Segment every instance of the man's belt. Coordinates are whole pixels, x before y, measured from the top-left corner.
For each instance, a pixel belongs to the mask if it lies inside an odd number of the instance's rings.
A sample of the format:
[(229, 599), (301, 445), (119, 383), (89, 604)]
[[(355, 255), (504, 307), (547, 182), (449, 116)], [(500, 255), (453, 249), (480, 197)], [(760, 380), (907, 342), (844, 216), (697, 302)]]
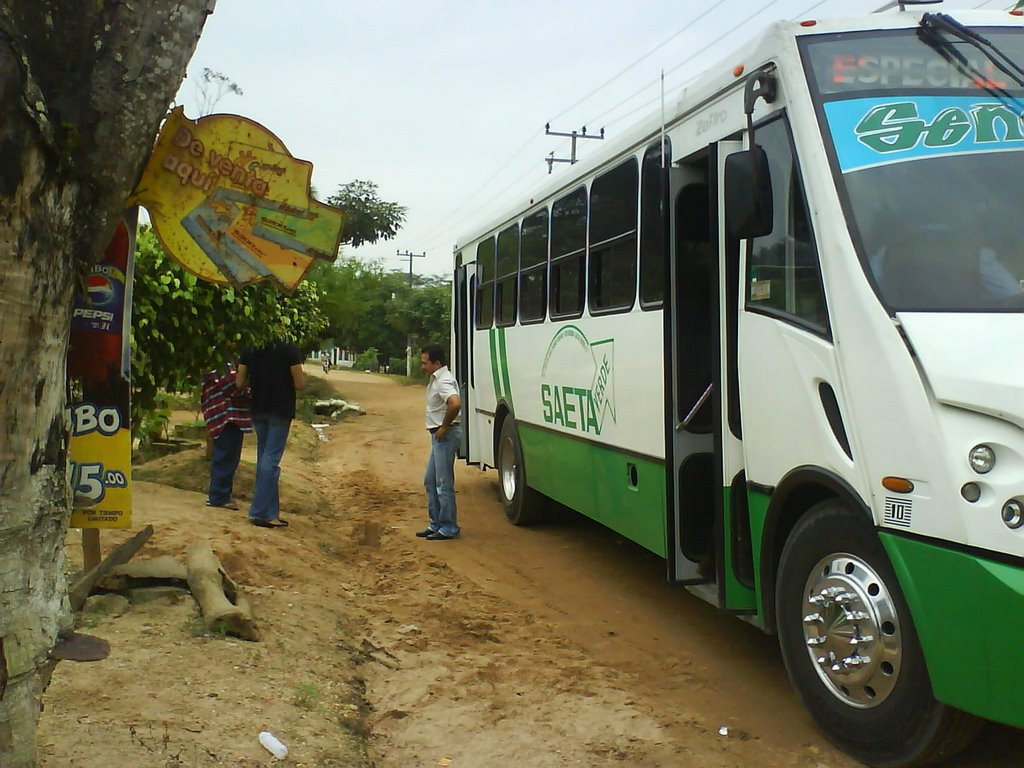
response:
[[(433, 427), (428, 428), (429, 434), (435, 434), (440, 427)], [(459, 426), (459, 422), (454, 422), (449, 425), (449, 429), (453, 427)]]

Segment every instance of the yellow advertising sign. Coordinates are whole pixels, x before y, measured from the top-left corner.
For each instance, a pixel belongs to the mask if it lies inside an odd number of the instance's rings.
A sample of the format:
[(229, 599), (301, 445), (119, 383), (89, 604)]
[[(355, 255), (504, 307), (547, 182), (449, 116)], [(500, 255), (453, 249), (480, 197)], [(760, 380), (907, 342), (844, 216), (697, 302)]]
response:
[(310, 198), (311, 163), (293, 158), (280, 140), (263, 126), (236, 115), (211, 115), (192, 122), (180, 107), (170, 112), (132, 199), (148, 209), (154, 230), (166, 252), (197, 276), (211, 282), (241, 286), (267, 278), (289, 293), (304, 277), (315, 259), (335, 260), (340, 243), (343, 212)]
[(71, 426), (69, 452), (74, 505), (70, 525), (79, 528), (127, 528), (131, 525), (130, 353), (129, 345), (131, 302), (137, 209), (130, 209), (122, 218), (101, 260), (92, 267), (83, 290), (76, 297), (71, 323), (67, 364), (69, 391), (68, 414)]

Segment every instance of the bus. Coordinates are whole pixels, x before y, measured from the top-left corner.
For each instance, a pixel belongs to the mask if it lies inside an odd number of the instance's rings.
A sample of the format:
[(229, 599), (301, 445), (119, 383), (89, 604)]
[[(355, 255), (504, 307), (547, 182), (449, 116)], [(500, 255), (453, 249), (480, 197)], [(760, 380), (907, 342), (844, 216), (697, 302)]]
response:
[(527, 203), (472, 231), (455, 246), (452, 360), (463, 398), (464, 460), (495, 469), (506, 516), (516, 526), (539, 522), (552, 501), (580, 512), (665, 559), (670, 581), (777, 636), (788, 675), (816, 724), (841, 749), (871, 766), (907, 766), (939, 761), (972, 741), (984, 719), (1024, 727), (1024, 662), (1016, 649), (1024, 630), (1024, 249), (1017, 218), (1024, 212), (1024, 31), (1020, 11), (901, 12), (856, 18), (783, 22), (667, 100), (663, 109), (549, 182)]

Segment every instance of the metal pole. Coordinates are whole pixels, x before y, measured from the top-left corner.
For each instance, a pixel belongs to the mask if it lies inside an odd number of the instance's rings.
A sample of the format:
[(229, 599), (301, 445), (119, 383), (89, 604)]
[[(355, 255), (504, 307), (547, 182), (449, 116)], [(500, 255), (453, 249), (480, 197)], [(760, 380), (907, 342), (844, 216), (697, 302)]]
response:
[[(403, 252), (396, 250), (397, 257), (408, 259), (409, 265), (408, 279), (410, 296), (413, 288), (413, 258), (426, 258), (426, 253), (416, 254), (408, 251)], [(414, 336), (407, 334), (406, 362), (406, 376), (412, 376), (413, 346)]]

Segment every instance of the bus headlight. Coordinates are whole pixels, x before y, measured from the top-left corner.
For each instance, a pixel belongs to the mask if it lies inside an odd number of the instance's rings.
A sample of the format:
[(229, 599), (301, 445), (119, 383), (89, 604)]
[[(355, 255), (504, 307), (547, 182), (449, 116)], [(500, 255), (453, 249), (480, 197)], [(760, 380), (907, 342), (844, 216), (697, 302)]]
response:
[(980, 444), (972, 448), (968, 457), (971, 468), (978, 474), (985, 474), (992, 470), (995, 464), (995, 454), (993, 450), (990, 446), (984, 444)]
[(1024, 505), (1019, 501), (1015, 499), (1009, 499), (1003, 506), (1001, 512), (1002, 519), (1005, 525), (1009, 528), (1015, 530), (1024, 525)]

